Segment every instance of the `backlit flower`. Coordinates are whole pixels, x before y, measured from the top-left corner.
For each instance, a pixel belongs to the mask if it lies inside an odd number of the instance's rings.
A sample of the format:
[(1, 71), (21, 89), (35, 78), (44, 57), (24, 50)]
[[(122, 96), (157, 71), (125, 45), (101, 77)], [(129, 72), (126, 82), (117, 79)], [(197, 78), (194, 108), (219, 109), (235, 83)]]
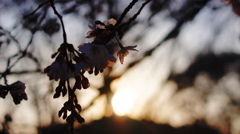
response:
[(81, 70), (87, 71), (91, 69), (90, 68), (88, 64), (84, 62), (79, 62), (75, 64), (72, 65), (74, 65), (74, 69), (75, 75), (80, 75)]
[(80, 52), (82, 52), (86, 58), (86, 62), (92, 67), (95, 67), (100, 70), (101, 69), (103, 69), (107, 67), (111, 67), (115, 62), (116, 60), (114, 56), (110, 54), (109, 53), (107, 49), (102, 45), (98, 45), (91, 43), (83, 43), (78, 47)]
[(94, 37), (95, 38), (97, 36), (102, 34), (105, 30), (109, 30), (110, 29), (115, 25), (117, 21), (114, 19), (112, 18), (106, 21), (100, 22), (102, 21), (96, 21), (96, 26), (94, 25), (88, 25), (88, 26), (90, 29), (91, 30), (86, 33), (87, 34), (86, 38), (90, 38)]
[(86, 33), (87, 34), (86, 38), (90, 38), (98, 36), (96, 35), (101, 31), (98, 32), (97, 28), (95, 26), (89, 25), (88, 26), (90, 29), (91, 30)]
[(104, 29), (108, 28), (106, 27), (114, 26), (117, 22), (115, 19), (111, 18), (111, 19), (104, 21), (103, 22), (104, 25), (99, 25), (99, 28)]
[(137, 46), (138, 45), (133, 45), (135, 46), (130, 46), (122, 47), (121, 50), (118, 51), (117, 56), (119, 56), (119, 58), (122, 65), (124, 61), (124, 57), (125, 57), (129, 54), (128, 50), (135, 51), (139, 51), (135, 49)]
[(66, 62), (61, 62), (57, 60), (55, 61), (49, 66), (44, 69), (44, 73), (48, 73), (46, 74), (48, 75), (50, 80), (54, 79), (55, 80), (57, 81), (58, 79), (65, 80), (70, 79), (68, 78), (74, 77), (74, 73), (68, 66)]

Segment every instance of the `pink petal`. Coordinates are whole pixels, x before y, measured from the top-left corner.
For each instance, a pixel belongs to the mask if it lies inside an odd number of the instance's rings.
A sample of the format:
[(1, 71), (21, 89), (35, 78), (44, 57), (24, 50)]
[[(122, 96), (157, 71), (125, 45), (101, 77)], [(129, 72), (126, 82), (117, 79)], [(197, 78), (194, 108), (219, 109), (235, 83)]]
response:
[(87, 26), (92, 30), (95, 30), (96, 28), (94, 26), (90, 25)]

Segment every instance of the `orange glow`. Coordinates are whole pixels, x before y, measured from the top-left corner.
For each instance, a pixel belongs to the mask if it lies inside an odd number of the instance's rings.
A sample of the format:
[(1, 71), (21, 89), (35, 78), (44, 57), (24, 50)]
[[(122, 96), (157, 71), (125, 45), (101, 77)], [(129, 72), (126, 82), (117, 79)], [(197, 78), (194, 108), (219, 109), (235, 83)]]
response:
[(113, 97), (112, 102), (113, 109), (115, 113), (119, 116), (121, 116), (126, 115), (129, 111), (130, 113), (131, 108), (132, 108), (134, 103), (133, 102), (133, 96), (131, 92), (131, 89), (130, 91), (128, 90), (119, 90), (121, 91), (117, 91)]

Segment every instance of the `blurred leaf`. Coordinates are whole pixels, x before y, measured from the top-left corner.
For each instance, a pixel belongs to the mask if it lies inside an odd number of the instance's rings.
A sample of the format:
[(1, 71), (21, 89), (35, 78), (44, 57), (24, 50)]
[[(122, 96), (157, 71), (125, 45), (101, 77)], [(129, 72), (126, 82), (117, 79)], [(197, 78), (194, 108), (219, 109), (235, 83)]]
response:
[(12, 97), (15, 104), (20, 104), (20, 103), (23, 99), (25, 100), (29, 99), (27, 98), (27, 94), (25, 92), (25, 88), (26, 88), (25, 84), (20, 81), (18, 81), (12, 84), (7, 87), (10, 91), (10, 93)]
[(42, 27), (44, 32), (49, 35), (51, 36), (55, 33), (57, 33), (60, 29), (60, 25), (57, 21), (57, 19), (53, 18), (55, 19), (51, 19), (47, 20), (47, 21)]

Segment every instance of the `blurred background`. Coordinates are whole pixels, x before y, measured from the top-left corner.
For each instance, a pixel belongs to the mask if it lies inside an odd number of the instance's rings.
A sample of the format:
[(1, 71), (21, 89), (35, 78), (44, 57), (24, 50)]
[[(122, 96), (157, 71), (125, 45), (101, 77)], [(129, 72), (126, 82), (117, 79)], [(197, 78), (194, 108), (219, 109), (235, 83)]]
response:
[[(134, 23), (125, 29), (122, 44), (126, 46), (137, 45), (138, 52), (132, 52), (126, 57), (123, 66), (118, 60), (113, 67), (96, 76), (87, 74), (91, 85), (89, 89), (77, 91), (79, 102), (83, 109), (81, 114), (87, 121), (82, 125), (75, 123), (75, 133), (90, 134), (94, 133), (117, 134), (143, 134), (150, 133), (155, 134), (159, 133), (166, 134), (240, 134), (240, 128), (240, 21), (239, 0), (152, 0), (143, 10)], [(68, 133), (68, 128), (64, 120), (58, 117), (58, 112), (67, 98), (61, 98), (53, 99), (53, 95), (57, 82), (49, 81), (47, 76), (42, 73), (44, 68), (53, 62), (51, 55), (56, 52), (63, 40), (60, 22), (49, 5), (43, 6), (33, 15), (24, 19), (23, 17), (36, 9), (44, 1), (38, 0), (1, 0), (0, 5), (0, 75), (4, 73), (8, 65), (14, 65), (7, 77), (9, 84), (21, 79), (26, 85), (27, 101), (22, 101), (20, 105), (15, 105), (10, 94), (4, 99), (0, 98), (0, 133), (27, 134)], [(118, 19), (123, 11), (131, 1), (125, 0), (55, 0), (55, 5), (63, 18), (69, 43), (71, 43), (76, 47), (82, 43), (92, 41), (85, 38), (88, 30), (88, 24), (94, 24), (95, 20), (103, 21), (112, 18)], [(122, 21), (126, 21), (134, 15), (145, 1), (139, 0)], [(0, 84), (4, 85), (4, 80), (0, 78)], [(23, 57), (23, 51), (27, 52)]]

